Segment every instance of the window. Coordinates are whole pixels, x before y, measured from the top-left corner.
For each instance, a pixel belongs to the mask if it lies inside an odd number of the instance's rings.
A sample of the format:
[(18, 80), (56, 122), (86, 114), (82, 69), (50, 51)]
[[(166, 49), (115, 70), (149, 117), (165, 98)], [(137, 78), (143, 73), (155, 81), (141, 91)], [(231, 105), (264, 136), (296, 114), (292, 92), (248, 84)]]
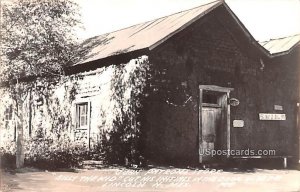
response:
[(13, 115), (12, 109), (12, 105), (10, 105), (10, 106), (6, 108), (5, 113), (5, 120), (7, 121), (12, 120), (12, 113)]
[(204, 91), (203, 94), (203, 101), (201, 102), (205, 103), (214, 104), (218, 104), (218, 100), (219, 96), (216, 92), (208, 91)]
[(88, 124), (88, 104), (87, 102), (85, 103), (81, 103), (76, 105), (76, 128), (78, 128), (82, 129), (87, 128)]

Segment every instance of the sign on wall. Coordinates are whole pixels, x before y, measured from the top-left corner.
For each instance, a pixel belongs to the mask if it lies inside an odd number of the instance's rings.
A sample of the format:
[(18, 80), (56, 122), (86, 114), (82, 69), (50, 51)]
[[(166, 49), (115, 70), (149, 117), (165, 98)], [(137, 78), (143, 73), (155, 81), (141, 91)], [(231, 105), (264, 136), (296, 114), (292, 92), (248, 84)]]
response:
[(274, 110), (278, 110), (282, 111), (283, 110), (283, 106), (279, 105), (274, 105)]
[(274, 120), (281, 121), (286, 120), (286, 114), (277, 114), (263, 113), (259, 113), (259, 120)]
[(242, 120), (233, 120), (233, 127), (237, 128), (241, 128), (244, 127), (244, 121)]

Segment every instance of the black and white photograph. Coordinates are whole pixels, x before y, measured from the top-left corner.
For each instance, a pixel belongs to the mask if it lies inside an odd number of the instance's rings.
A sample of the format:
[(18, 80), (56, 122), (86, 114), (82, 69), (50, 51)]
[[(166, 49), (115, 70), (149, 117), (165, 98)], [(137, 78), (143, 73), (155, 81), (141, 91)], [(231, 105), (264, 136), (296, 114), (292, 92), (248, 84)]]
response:
[(0, 192), (203, 192), (255, 192), (300, 192), (300, 0), (95, 0), (0, 0)]

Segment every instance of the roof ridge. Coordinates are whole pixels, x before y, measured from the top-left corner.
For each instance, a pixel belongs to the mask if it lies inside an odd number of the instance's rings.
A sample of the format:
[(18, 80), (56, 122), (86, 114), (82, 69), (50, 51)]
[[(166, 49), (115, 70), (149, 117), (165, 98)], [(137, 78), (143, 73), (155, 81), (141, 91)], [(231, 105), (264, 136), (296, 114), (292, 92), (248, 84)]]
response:
[(200, 8), (200, 7), (208, 5), (214, 3), (218, 2), (222, 3), (226, 2), (223, 0), (210, 0), (212, 1), (195, 7), (191, 8), (181, 11), (176, 12), (165, 16), (160, 17), (146, 21), (142, 22), (126, 27), (124, 27), (124, 28), (113, 31), (108, 32), (101, 34), (90, 37), (84, 40), (83, 41), (93, 38), (99, 37), (102, 36), (120, 31), (130, 28), (135, 27), (133, 26), (138, 26), (138, 25), (150, 22), (164, 18), (174, 15), (184, 12), (190, 11), (194, 9)]
[[(167, 15), (156, 19), (160, 19), (166, 17), (167, 17), (178, 14), (183, 12), (190, 11), (194, 9), (200, 8), (200, 7), (204, 6), (217, 2), (222, 2), (223, 4), (224, 0), (211, 0), (211, 2), (206, 3), (195, 7), (180, 11), (173, 13), (169, 15)], [(155, 18), (154, 20), (156, 20)], [(150, 21), (152, 21), (151, 19)], [(148, 20), (147, 22), (149, 22)]]
[(282, 37), (276, 38), (271, 38), (268, 40), (260, 41), (260, 43), (270, 42), (270, 41), (283, 39), (297, 36), (300, 36), (300, 33), (295, 34)]

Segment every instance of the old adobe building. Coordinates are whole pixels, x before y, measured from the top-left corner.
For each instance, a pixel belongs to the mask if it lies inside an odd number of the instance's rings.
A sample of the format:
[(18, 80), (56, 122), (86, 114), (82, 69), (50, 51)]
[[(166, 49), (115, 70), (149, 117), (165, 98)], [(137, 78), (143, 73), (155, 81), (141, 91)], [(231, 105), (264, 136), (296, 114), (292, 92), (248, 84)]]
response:
[[(292, 65), (281, 65), (285, 57), (289, 57), (290, 51), (285, 52), (280, 56), (276, 57), (256, 41), (230, 9), (224, 1), (215, 1), (208, 4), (124, 29), (89, 39), (82, 45), (87, 51), (86, 56), (78, 63), (66, 69), (68, 75), (58, 84), (50, 88), (37, 83), (36, 89), (48, 94), (42, 94), (33, 91), (25, 98), (24, 115), (24, 134), (28, 140), (40, 133), (54, 137), (68, 135), (73, 141), (86, 143), (87, 148), (91, 148), (100, 140), (102, 131), (112, 129), (121, 111), (131, 111), (130, 126), (133, 130), (140, 126), (139, 149), (147, 160), (160, 164), (195, 164), (235, 158), (281, 158), (298, 159), (299, 143), (297, 120), (299, 98), (298, 59), (291, 60)], [(16, 134), (10, 96), (3, 87), (1, 105), (1, 141), (4, 146), (16, 139)], [(213, 157), (202, 152), (209, 150), (249, 150), (254, 150), (254, 154), (224, 154)], [(122, 91), (111, 91), (118, 79), (121, 83)], [(258, 150), (274, 150), (277, 152), (270, 155), (258, 154)], [(120, 74), (118, 67), (123, 63)], [(292, 45), (298, 45), (299, 40)]]

